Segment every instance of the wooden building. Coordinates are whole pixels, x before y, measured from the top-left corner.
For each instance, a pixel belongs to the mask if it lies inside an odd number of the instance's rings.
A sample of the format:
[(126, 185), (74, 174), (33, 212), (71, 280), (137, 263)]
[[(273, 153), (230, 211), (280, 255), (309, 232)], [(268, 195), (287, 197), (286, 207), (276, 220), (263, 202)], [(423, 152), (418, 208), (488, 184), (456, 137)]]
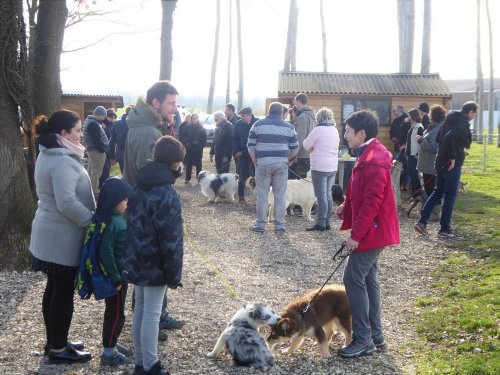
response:
[(106, 109), (111, 108), (122, 108), (124, 105), (122, 96), (114, 95), (103, 95), (81, 94), (62, 94), (59, 106), (59, 108), (67, 109), (78, 113), (83, 122), (87, 116), (92, 114), (95, 108), (100, 105), (105, 107)]
[(440, 104), (449, 109), (451, 98), (451, 93), (445, 82), (436, 74), (356, 74), (312, 72), (279, 72), (278, 98), (270, 98), (266, 100), (266, 111), (271, 101), (278, 101), (284, 104), (293, 105), (294, 97), (299, 93), (305, 93), (308, 97), (308, 104), (316, 110), (325, 107), (332, 109), (339, 131), (344, 120), (355, 110), (368, 109), (376, 111), (380, 119), (381, 126), (378, 137), (387, 147), (392, 145), (389, 135), (390, 124), (393, 119), (391, 109), (393, 105), (403, 105), (406, 112), (423, 102), (430, 104)]

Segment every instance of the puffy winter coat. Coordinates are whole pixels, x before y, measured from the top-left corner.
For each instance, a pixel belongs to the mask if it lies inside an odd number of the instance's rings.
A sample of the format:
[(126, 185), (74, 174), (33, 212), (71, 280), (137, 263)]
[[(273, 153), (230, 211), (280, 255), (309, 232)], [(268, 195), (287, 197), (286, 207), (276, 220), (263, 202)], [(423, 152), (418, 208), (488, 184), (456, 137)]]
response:
[(445, 167), (451, 159), (455, 159), (455, 167), (461, 167), (465, 159), (465, 149), (470, 147), (472, 140), (472, 133), (471, 135), (469, 120), (466, 115), (458, 111), (454, 111), (447, 115), (438, 135), (437, 140), (439, 147), (435, 164), (436, 171), (439, 173), (448, 169)]
[(150, 162), (138, 171), (137, 184), (128, 203), (126, 246), (124, 261), (124, 278), (135, 285), (144, 286), (156, 286), (167, 285), (174, 288), (178, 286), (181, 280), (183, 261), (183, 220), (179, 195), (172, 186), (178, 176), (165, 164), (154, 162)]
[(351, 229), (351, 238), (359, 243), (357, 251), (371, 250), (391, 245), (399, 244), (399, 224), (394, 194), (391, 181), (392, 155), (377, 139), (373, 139), (366, 147), (356, 162), (349, 180), (344, 208), (344, 219), (340, 230), (346, 230)]

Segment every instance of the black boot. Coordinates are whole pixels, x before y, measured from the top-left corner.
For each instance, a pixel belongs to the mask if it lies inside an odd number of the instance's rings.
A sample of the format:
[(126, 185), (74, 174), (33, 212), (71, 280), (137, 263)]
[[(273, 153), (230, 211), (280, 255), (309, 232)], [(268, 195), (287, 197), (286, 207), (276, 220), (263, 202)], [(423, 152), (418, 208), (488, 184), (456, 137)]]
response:
[(306, 231), (326, 231), (326, 227), (325, 226), (321, 226), (317, 224), (316, 223), (313, 227), (307, 228), (306, 227)]
[(69, 343), (64, 351), (60, 352), (56, 352), (50, 349), (49, 356), (49, 364), (69, 364), (76, 363), (87, 362), (91, 360), (91, 354), (87, 352), (78, 351)]
[(161, 362), (162, 361), (157, 361), (150, 370), (146, 371), (143, 372), (144, 375), (170, 375), (170, 372), (164, 369), (163, 368)]

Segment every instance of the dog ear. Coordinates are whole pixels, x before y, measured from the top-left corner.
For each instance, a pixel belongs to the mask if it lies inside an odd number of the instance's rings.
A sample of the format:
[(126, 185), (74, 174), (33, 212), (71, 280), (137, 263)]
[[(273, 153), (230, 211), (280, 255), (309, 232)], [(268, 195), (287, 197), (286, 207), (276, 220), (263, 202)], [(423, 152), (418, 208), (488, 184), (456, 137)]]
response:
[(254, 319), (255, 320), (261, 319), (261, 309), (256, 307), (254, 308), (252, 308), (249, 313), (250, 318)]

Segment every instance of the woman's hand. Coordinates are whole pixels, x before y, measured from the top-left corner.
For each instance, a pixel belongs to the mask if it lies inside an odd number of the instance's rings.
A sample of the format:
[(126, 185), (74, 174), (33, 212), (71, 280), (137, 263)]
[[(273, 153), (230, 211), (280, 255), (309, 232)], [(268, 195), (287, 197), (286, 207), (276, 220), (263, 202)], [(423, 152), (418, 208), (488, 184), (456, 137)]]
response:
[(355, 241), (351, 238), (350, 237), (347, 241), (346, 239), (346, 244), (345, 248), (347, 251), (351, 251), (357, 249), (359, 242)]
[(344, 217), (344, 205), (342, 204), (336, 208), (335, 212), (336, 216), (340, 219), (343, 219)]

